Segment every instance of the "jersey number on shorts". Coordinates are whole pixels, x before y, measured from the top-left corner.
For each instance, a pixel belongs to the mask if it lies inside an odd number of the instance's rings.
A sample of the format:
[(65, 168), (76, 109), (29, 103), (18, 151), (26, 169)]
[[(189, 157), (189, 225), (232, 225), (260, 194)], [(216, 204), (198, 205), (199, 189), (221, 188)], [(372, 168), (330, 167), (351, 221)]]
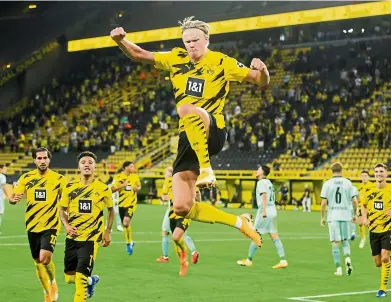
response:
[(46, 190), (44, 189), (35, 189), (35, 201), (44, 202), (46, 201)]
[(79, 200), (79, 213), (84, 214), (91, 214), (92, 212), (92, 200)]
[(375, 201), (374, 204), (374, 209), (378, 210), (382, 210), (384, 209), (383, 206), (383, 201)]
[(205, 80), (197, 78), (189, 77), (187, 81), (185, 94), (192, 96), (198, 97), (202, 97), (203, 96)]

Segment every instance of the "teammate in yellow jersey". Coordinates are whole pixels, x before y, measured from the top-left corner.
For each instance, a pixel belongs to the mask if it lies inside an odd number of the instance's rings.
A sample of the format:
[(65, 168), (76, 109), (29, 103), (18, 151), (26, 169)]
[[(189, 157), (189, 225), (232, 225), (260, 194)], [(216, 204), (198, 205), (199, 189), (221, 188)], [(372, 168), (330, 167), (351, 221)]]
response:
[(133, 255), (133, 250), (134, 244), (132, 236), (131, 220), (136, 210), (137, 206), (137, 193), (141, 188), (141, 184), (139, 176), (136, 173), (136, 169), (134, 163), (127, 161), (123, 163), (123, 172), (115, 176), (113, 182), (111, 189), (113, 193), (119, 191), (119, 199), (118, 204), (120, 217), (124, 228), (124, 233), (126, 241), (126, 250), (129, 255)]
[(373, 257), (376, 267), (381, 267), (381, 279), (379, 291), (377, 293), (377, 297), (387, 297), (387, 286), (390, 276), (390, 269), (391, 265), (390, 261), (391, 253), (391, 185), (386, 183), (386, 179), (388, 174), (386, 165), (380, 163), (375, 166), (375, 175), (376, 181), (375, 186), (366, 193), (361, 205), (363, 224), (369, 228), (369, 238)]
[(246, 82), (252, 83), (264, 88), (269, 84), (269, 73), (264, 63), (258, 58), (253, 59), (249, 68), (234, 59), (219, 52), (209, 50), (210, 26), (204, 22), (188, 17), (181, 23), (182, 38), (185, 48), (175, 48), (168, 52), (148, 52), (125, 38), (126, 32), (120, 27), (112, 30), (111, 37), (128, 57), (135, 61), (153, 64), (158, 68), (169, 71), (177, 105), (177, 112), (180, 118), (179, 125), (179, 140), (177, 157), (173, 167), (173, 200), (174, 210), (176, 214), (190, 219), (208, 223), (222, 223), (239, 229), (261, 247), (261, 238), (253, 228), (249, 213), (238, 217), (221, 211), (206, 203), (195, 203), (195, 185), (202, 186), (215, 184), (215, 177), (210, 164), (210, 155), (218, 154), (223, 148), (227, 135), (224, 118), (222, 113), (231, 81)]
[[(190, 223), (190, 220), (179, 216), (174, 213), (171, 203), (172, 195), (172, 174), (173, 170), (172, 167), (167, 167), (165, 174), (165, 179), (163, 187), (163, 192), (162, 199), (168, 203), (168, 208), (165, 213), (162, 225), (162, 247), (163, 255), (159, 257), (156, 261), (162, 263), (169, 262), (168, 252), (169, 244), (168, 236), (170, 231), (172, 233), (172, 237), (175, 244), (175, 248), (180, 261), (180, 276), (185, 276), (188, 269), (188, 247), (191, 252), (192, 258), (192, 263), (195, 264), (198, 262), (199, 256), (193, 241), (191, 237), (186, 234), (187, 229)], [(200, 194), (197, 194), (197, 201), (200, 201)]]
[[(369, 180), (369, 171), (365, 170), (364, 169), (361, 173), (361, 183), (358, 187), (358, 211), (359, 209), (358, 217), (362, 216), (361, 211), (361, 206), (362, 202), (371, 188), (375, 186), (375, 184), (370, 181)], [(364, 248), (366, 240), (366, 230), (365, 232), (366, 227), (363, 225), (359, 225), (360, 234), (361, 238), (359, 246), (359, 248)]]
[[(77, 156), (78, 168), (80, 172), (80, 179), (73, 180), (67, 184), (62, 195), (60, 206), (60, 216), (67, 233), (65, 244), (64, 271), (66, 283), (75, 283), (76, 288), (73, 302), (80, 302), (92, 297), (95, 291), (95, 287), (99, 280), (99, 276), (91, 274), (94, 266), (98, 249), (98, 243), (101, 242), (103, 247), (107, 247), (111, 242), (110, 232), (114, 219), (114, 213), (112, 197), (112, 193), (109, 187), (94, 177), (97, 159), (94, 153), (86, 151)], [(104, 231), (104, 217), (103, 212), (106, 207), (109, 215), (106, 229)]]
[(19, 179), (13, 191), (10, 201), (11, 204), (18, 203), (26, 192), (26, 205), (27, 206), (25, 214), (26, 227), (31, 253), (35, 262), (36, 272), (44, 291), (44, 302), (57, 301), (58, 297), (58, 289), (55, 278), (55, 267), (52, 258), (56, 243), (56, 239), (59, 233), (61, 224), (58, 210), (62, 191), (65, 185), (65, 181), (64, 176), (49, 169), (49, 165), (51, 158), (51, 154), (47, 148), (38, 148), (32, 151), (32, 156), (37, 169), (33, 170), (22, 175)]

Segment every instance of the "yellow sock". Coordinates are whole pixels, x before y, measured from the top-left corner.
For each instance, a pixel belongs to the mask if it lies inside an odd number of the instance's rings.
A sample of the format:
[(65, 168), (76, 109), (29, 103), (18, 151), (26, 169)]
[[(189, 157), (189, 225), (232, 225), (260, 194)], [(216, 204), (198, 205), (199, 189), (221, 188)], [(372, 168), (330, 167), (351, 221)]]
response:
[(208, 149), (208, 145), (205, 125), (201, 119), (197, 114), (187, 114), (182, 118), (185, 131), (188, 139), (190, 143), (191, 147), (195, 152), (197, 156), (199, 162), (200, 168), (209, 168), (211, 167)]
[(55, 266), (52, 260), (48, 265), (44, 266), (48, 275), (49, 279), (51, 283), (55, 282)]
[(43, 264), (41, 264), (35, 263), (36, 268), (36, 272), (38, 279), (39, 279), (42, 286), (45, 294), (49, 293), (50, 290), (49, 277)]
[(87, 300), (87, 292), (88, 280), (88, 276), (85, 275), (78, 272), (76, 272), (75, 279), (75, 289), (76, 287), (74, 298), (74, 302), (83, 302)]
[(175, 249), (178, 257), (181, 263), (182, 258), (182, 254), (185, 253), (185, 255), (188, 255), (188, 249), (185, 242), (183, 238), (181, 238), (177, 243), (175, 240)]
[(387, 263), (382, 263), (381, 272), (381, 277), (380, 290), (382, 290), (386, 291), (387, 289), (387, 285), (390, 277), (390, 273), (391, 263), (389, 262)]
[(124, 231), (126, 242), (127, 244), (132, 242), (132, 229), (130, 224), (128, 227), (124, 227)]
[(66, 274), (64, 275), (65, 279), (65, 282), (68, 284), (74, 284), (75, 282), (75, 275), (70, 275)]
[(236, 226), (237, 222), (237, 216), (225, 212), (220, 210), (209, 204), (205, 203), (195, 202), (186, 217), (190, 219), (202, 222), (213, 223), (218, 223), (228, 225), (234, 227), (239, 227)]
[(366, 237), (365, 226), (363, 225), (361, 225), (359, 226), (360, 234), (361, 239)]

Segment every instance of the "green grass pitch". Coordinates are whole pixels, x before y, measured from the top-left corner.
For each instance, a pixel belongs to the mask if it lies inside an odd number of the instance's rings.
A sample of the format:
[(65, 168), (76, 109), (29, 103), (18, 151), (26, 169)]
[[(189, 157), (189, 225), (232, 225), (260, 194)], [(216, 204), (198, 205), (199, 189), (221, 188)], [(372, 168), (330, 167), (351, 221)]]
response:
[[(334, 270), (327, 228), (319, 227), (319, 212), (308, 213), (285, 211), (278, 211), (278, 226), (289, 264), (289, 268), (282, 270), (271, 269), (278, 261), (275, 248), (271, 240), (265, 235), (263, 248), (257, 251), (252, 267), (238, 267), (236, 261), (247, 256), (249, 241), (238, 231), (227, 226), (206, 224), (192, 222), (189, 231), (201, 256), (198, 264), (190, 266), (188, 274), (185, 278), (178, 277), (179, 265), (171, 242), (169, 263), (156, 263), (155, 259), (161, 254), (161, 230), (162, 217), (166, 208), (162, 206), (140, 205), (132, 222), (135, 245), (134, 255), (127, 256), (122, 232), (113, 231), (111, 247), (105, 248), (100, 247), (94, 270), (101, 278), (92, 301), (160, 301), (164, 302), (203, 301), (237, 301), (251, 302), (262, 301), (291, 301), (287, 298), (300, 297), (309, 297), (307, 301), (376, 301), (375, 293), (379, 286), (380, 270), (374, 267), (368, 242), (364, 249), (359, 249), (358, 230), (356, 239), (351, 246), (354, 271), (352, 276), (335, 277)], [(0, 301), (7, 302), (34, 301), (43, 301), (41, 286), (37, 280), (24, 229), (24, 205), (6, 206), (0, 238)], [(74, 285), (65, 284), (63, 274), (64, 232), (58, 238), (54, 257), (57, 280), (60, 292), (59, 301), (73, 301)], [(362, 292), (375, 290), (371, 293), (311, 298), (312, 296)], [(247, 211), (240, 209), (224, 209), (237, 214)]]

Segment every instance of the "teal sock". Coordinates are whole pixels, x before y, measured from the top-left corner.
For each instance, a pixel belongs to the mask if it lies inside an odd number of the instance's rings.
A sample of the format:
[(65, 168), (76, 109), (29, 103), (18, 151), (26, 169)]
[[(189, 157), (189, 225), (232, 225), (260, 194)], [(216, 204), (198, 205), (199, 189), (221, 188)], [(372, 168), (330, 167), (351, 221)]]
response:
[(351, 223), (351, 235), (355, 235), (356, 231), (356, 224), (355, 223)]
[(254, 242), (251, 242), (248, 253), (248, 258), (251, 262), (252, 260), (254, 255), (258, 247), (257, 246)]
[(274, 239), (273, 241), (277, 251), (278, 255), (279, 256), (281, 260), (285, 260), (285, 254), (283, 245), (281, 240), (279, 239), (281, 238), (276, 238), (278, 239)]
[(169, 239), (168, 235), (163, 235), (162, 238), (162, 249), (163, 255), (164, 257), (168, 257), (169, 247)]
[(348, 241), (346, 240), (342, 242), (342, 248), (344, 256), (346, 257), (350, 256), (350, 245)]
[(339, 246), (333, 245), (332, 246), (332, 254), (334, 262), (336, 266), (336, 267), (340, 267), (341, 266), (340, 259), (340, 251)]
[(184, 238), (184, 240), (190, 251), (192, 254), (195, 250), (196, 252), (196, 248), (193, 241), (191, 237), (187, 235), (185, 235)]

